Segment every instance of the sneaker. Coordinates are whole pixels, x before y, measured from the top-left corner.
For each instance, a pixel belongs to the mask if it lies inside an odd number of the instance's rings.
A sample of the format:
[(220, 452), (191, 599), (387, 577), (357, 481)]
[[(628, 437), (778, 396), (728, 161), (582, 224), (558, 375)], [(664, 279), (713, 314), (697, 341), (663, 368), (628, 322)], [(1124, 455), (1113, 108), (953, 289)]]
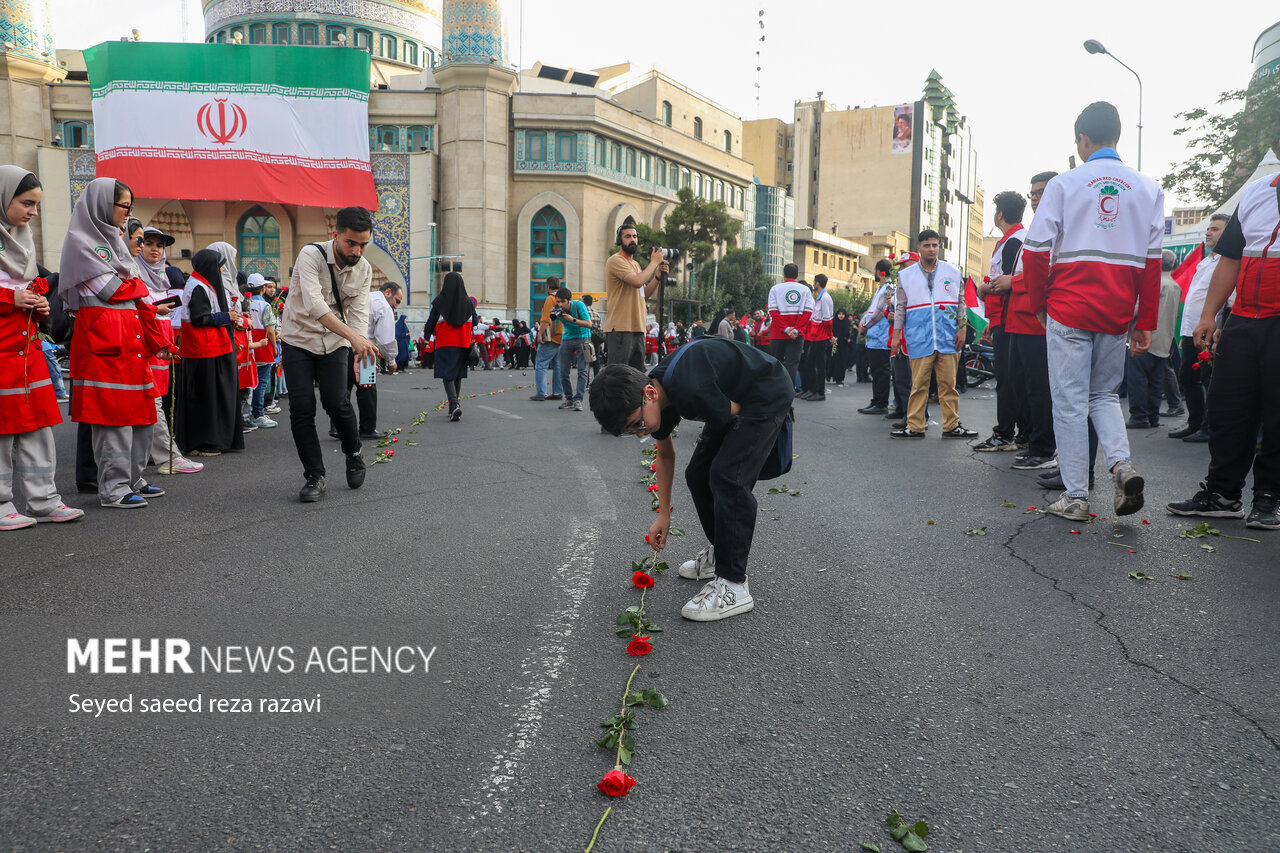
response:
[(100, 506), (110, 508), (140, 508), (148, 506), (148, 501), (144, 498), (137, 494), (131, 493), (115, 501), (100, 501)]
[(895, 421), (905, 419), (906, 413), (900, 410), (888, 412), (882, 417), (886, 420), (890, 420)]
[(1277, 496), (1273, 493), (1262, 492), (1254, 494), (1253, 508), (1246, 521), (1246, 527), (1253, 529), (1270, 530), (1280, 530), (1280, 515), (1277, 511)]
[(35, 525), (38, 520), (19, 513), (15, 512), (6, 515), (0, 518), (0, 531), (24, 529)]
[(1209, 440), (1209, 435), (1207, 430), (1201, 429), (1182, 439), (1184, 442), (1193, 443), (1207, 443)]
[(544, 401), (548, 399), (545, 395), (540, 394), (536, 394), (528, 398), (532, 401)]
[(1090, 518), (1090, 509), (1088, 500), (1077, 498), (1071, 498), (1064, 494), (1046, 509), (1048, 513), (1073, 521), (1089, 522)]
[(972, 449), (979, 452), (1000, 452), (1013, 451), (1017, 450), (1015, 442), (1011, 439), (1006, 439), (993, 433), (989, 438), (977, 444), (972, 446)]
[(1187, 412), (1185, 406), (1180, 405), (1177, 407), (1160, 413), (1160, 417), (1176, 417), (1185, 416)]
[(953, 429), (942, 432), (942, 438), (975, 438), (979, 435), (977, 431), (965, 428), (962, 424), (958, 424)]
[(868, 405), (868, 406), (858, 409), (858, 413), (868, 415), (882, 415), (887, 414), (887, 407), (880, 406)]
[(84, 516), (84, 510), (69, 507), (64, 504), (60, 504), (48, 513), (34, 517), (37, 522), (57, 523), (74, 521)]
[(896, 439), (920, 439), (925, 437), (925, 432), (915, 432), (904, 426), (899, 429), (895, 429), (890, 432), (890, 437)]
[(1127, 421), (1125, 425), (1127, 429), (1147, 429), (1159, 425), (1157, 424), (1151, 424), (1149, 421), (1137, 420), (1132, 419)]
[(1143, 477), (1138, 474), (1130, 462), (1123, 461), (1117, 464), (1114, 474), (1116, 489), (1114, 505), (1116, 515), (1126, 515), (1134, 513), (1141, 509), (1144, 504), (1144, 498), (1143, 491), (1145, 483)]
[(265, 414), (253, 419), (252, 423), (259, 428), (266, 429), (275, 428), (278, 426), (278, 422), (268, 417)]
[(1011, 466), (1012, 469), (1021, 470), (1035, 470), (1056, 468), (1058, 463), (1055, 456), (1026, 456), (1016, 459)]
[(575, 400), (573, 403), (573, 410), (577, 412), (583, 411), (583, 406), (581, 400)]
[[(1044, 473), (1037, 479), (1036, 484), (1042, 488), (1052, 490), (1065, 491), (1066, 487), (1062, 479), (1060, 472), (1056, 470), (1052, 470)], [(1091, 471), (1087, 487), (1092, 491), (1095, 484), (1094, 478)]]
[(175, 458), (174, 462), (172, 466), (166, 463), (157, 466), (157, 473), (164, 475), (181, 474), (200, 473), (204, 468), (203, 463), (194, 462), (183, 458)]
[(1189, 425), (1180, 429), (1172, 431), (1168, 433), (1168, 438), (1181, 440), (1195, 434), (1199, 430), (1196, 428)]
[(566, 400), (557, 407), (557, 410), (571, 410), (573, 407), (573, 402), (570, 400)]
[(376, 429), (368, 431), (359, 431), (359, 437), (363, 439), (377, 440), (381, 440), (388, 437), (388, 433), (384, 431)]
[(70, 401), (70, 396), (60, 396), (56, 398), (58, 403), (66, 403)]
[(265, 414), (279, 414), (283, 411), (279, 406), (274, 403), (265, 407)]
[(307, 477), (304, 485), (299, 494), (299, 498), (300, 502), (317, 502), (324, 493), (326, 485), (325, 476), (316, 476), (312, 477)]
[(252, 421), (248, 420), (242, 420), (242, 433), (247, 433), (258, 430), (258, 428)]
[(192, 455), (204, 458), (213, 457), (221, 456), (221, 451), (217, 450), (202, 450), (198, 449), (190, 452)]
[(546, 396), (546, 400), (553, 400), (557, 401), (563, 399), (563, 395), (558, 393), (552, 394)]
[(148, 484), (134, 491), (135, 494), (144, 498), (156, 498), (166, 496), (166, 491), (160, 487)]
[(364, 482), (366, 471), (366, 466), (359, 452), (347, 455), (346, 470), (346, 480), (350, 489), (359, 489)]
[(462, 409), (460, 405), (454, 407), (454, 409), (450, 415), (450, 419), (452, 422), (456, 422), (460, 420), (462, 416)]
[(702, 549), (694, 560), (685, 561), (677, 570), (679, 576), (686, 579), (705, 580), (715, 577), (715, 563), (713, 547), (709, 545)]
[(1182, 516), (1198, 516), (1218, 518), (1243, 518), (1242, 502), (1238, 500), (1230, 500), (1208, 489), (1206, 484), (1202, 482), (1198, 491), (1188, 500), (1170, 503), (1165, 506), (1169, 513)]
[(747, 580), (740, 584), (732, 584), (717, 576), (712, 580), (681, 609), (682, 617), (695, 621), (716, 621), (751, 611), (754, 607), (754, 601), (749, 591)]
[(905, 418), (900, 420), (895, 421), (891, 424), (891, 428), (896, 431), (903, 430), (907, 429), (907, 421)]

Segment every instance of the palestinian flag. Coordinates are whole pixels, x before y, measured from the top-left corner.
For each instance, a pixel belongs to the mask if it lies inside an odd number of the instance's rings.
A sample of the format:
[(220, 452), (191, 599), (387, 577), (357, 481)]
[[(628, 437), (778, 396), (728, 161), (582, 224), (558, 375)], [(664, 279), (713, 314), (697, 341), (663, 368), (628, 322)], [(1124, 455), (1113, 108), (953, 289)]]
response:
[(1187, 255), (1178, 267), (1171, 272), (1171, 276), (1179, 286), (1181, 290), (1181, 298), (1184, 303), (1197, 266), (1204, 259), (1204, 243), (1201, 243)]
[(368, 114), (370, 56), (362, 50), (335, 47), (107, 42), (84, 51), (91, 88), (98, 175), (125, 181), (138, 197), (267, 202), (328, 207), (377, 206), (369, 159)]
[(965, 279), (964, 296), (968, 323), (974, 330), (976, 335), (980, 337), (988, 325), (983, 302), (978, 296), (976, 286), (971, 276)]

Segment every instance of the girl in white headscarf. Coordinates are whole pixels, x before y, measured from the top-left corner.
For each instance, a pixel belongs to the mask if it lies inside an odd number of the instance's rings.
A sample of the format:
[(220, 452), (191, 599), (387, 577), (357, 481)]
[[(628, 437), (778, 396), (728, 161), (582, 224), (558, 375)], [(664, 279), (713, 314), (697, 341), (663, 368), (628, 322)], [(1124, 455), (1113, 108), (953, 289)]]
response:
[(72, 420), (91, 425), (92, 443), (98, 469), (98, 493), (102, 507), (135, 508), (147, 506), (147, 498), (164, 496), (164, 490), (150, 484), (141, 476), (150, 452), (150, 433), (157, 416), (153, 398), (160, 395), (152, 379), (149, 358), (161, 352), (169, 353), (168, 344), (153, 307), (144, 300), (149, 292), (120, 233), (133, 203), (130, 187), (112, 178), (98, 178), (88, 184), (74, 210), (63, 246), (59, 290), (68, 309), (77, 312), (71, 346)]
[[(18, 166), (0, 165), (0, 531), (31, 527), (39, 521), (62, 522), (80, 518), (84, 511), (64, 505), (54, 483), (56, 460), (52, 427), (62, 420), (37, 331), (38, 322), (48, 315), (47, 281), (39, 275), (30, 220), (37, 216), (43, 189), (35, 175)], [(19, 513), (13, 501), (15, 483), (20, 485), (28, 507), (25, 513)]]

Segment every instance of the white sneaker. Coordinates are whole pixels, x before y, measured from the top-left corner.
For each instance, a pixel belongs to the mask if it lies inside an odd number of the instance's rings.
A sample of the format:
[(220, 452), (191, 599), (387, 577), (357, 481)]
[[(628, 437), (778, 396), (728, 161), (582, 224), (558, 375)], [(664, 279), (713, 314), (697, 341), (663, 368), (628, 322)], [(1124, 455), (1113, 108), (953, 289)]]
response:
[(281, 408), (274, 403), (264, 408), (267, 414), (278, 414), (282, 412)]
[(40, 523), (49, 522), (54, 523), (69, 522), (74, 521), (84, 516), (84, 510), (69, 507), (64, 504), (60, 504), (48, 513), (44, 515), (35, 516), (36, 522)]
[(204, 464), (178, 457), (171, 466), (167, 463), (163, 463), (157, 466), (157, 473), (164, 475), (181, 474), (200, 473), (204, 468)]
[(754, 607), (754, 601), (749, 591), (747, 580), (740, 584), (733, 584), (720, 577), (716, 577), (710, 582), (681, 609), (682, 617), (694, 621), (715, 621), (751, 611)]
[(1144, 478), (1138, 474), (1130, 462), (1122, 461), (1117, 465), (1114, 473), (1115, 485), (1115, 492), (1114, 507), (1116, 515), (1125, 515), (1132, 514), (1140, 510), (1144, 504)]
[(1090, 518), (1090, 506), (1088, 500), (1076, 498), (1071, 498), (1064, 494), (1046, 509), (1048, 513), (1073, 521), (1088, 522)]
[(266, 429), (274, 428), (278, 426), (278, 422), (268, 417), (265, 414), (253, 419), (252, 422), (256, 427)]
[(694, 560), (685, 561), (677, 570), (680, 577), (688, 579), (703, 580), (709, 579), (715, 576), (715, 563), (713, 547), (709, 545), (702, 549)]
[(19, 513), (15, 512), (6, 515), (0, 518), (0, 531), (15, 530), (34, 526), (37, 520)]

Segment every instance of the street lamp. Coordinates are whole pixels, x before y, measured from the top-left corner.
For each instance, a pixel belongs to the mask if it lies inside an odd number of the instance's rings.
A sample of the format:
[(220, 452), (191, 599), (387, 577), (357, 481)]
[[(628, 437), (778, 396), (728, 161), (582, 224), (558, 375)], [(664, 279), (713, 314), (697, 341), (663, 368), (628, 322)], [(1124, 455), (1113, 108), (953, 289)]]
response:
[(1138, 145), (1137, 168), (1141, 172), (1142, 140), (1142, 82), (1138, 73), (1111, 53), (1098, 41), (1094, 39), (1089, 39), (1082, 44), (1089, 54), (1104, 54), (1110, 57), (1123, 67), (1133, 73), (1138, 82), (1139, 93), (1138, 116)]

